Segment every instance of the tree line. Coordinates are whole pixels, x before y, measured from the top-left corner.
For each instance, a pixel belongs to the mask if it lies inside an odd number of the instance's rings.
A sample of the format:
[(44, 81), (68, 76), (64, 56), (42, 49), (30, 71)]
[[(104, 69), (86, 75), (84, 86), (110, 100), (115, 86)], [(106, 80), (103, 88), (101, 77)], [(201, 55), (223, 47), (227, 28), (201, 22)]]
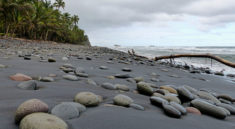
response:
[(31, 39), (36, 40), (42, 40), (60, 42), (77, 44), (81, 44), (88, 41), (88, 37), (83, 30), (78, 27), (79, 16), (75, 15), (72, 15), (68, 13), (64, 13), (59, 9), (64, 9), (66, 3), (62, 0), (56, 0), (54, 4), (49, 0), (0, 0), (0, 36), (14, 37)]

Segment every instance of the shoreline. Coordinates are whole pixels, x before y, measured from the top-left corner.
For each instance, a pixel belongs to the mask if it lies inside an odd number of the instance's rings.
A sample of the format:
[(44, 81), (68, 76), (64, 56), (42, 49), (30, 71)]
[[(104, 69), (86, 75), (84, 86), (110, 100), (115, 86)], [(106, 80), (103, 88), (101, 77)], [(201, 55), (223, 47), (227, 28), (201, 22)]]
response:
[[(212, 58), (212, 60), (214, 64), (203, 63), (202, 60), (205, 60), (205, 58), (189, 58), (185, 57), (187, 58), (182, 58), (174, 59), (171, 64), (171, 62), (170, 59), (165, 59), (157, 62), (163, 63), (165, 65), (169, 65), (173, 67), (185, 69), (186, 66), (188, 68), (185, 70), (189, 70), (189, 72), (196, 73), (200, 73), (204, 74), (204, 73), (208, 74), (212, 74), (225, 77), (226, 78), (230, 79), (233, 81), (235, 78), (235, 72), (230, 70), (234, 69), (221, 63), (213, 60)], [(152, 59), (156, 57), (152, 55), (150, 57), (149, 53), (145, 54), (143, 54), (144, 50), (139, 50), (138, 47), (132, 46), (134, 47), (130, 47), (129, 45), (128, 50), (134, 49), (135, 50), (137, 54), (142, 54), (140, 55), (147, 57), (145, 58)], [(127, 52), (127, 49), (125, 49), (117, 47), (108, 47), (115, 50), (118, 50), (123, 52)], [(156, 48), (156, 51), (160, 50), (161, 52), (161, 48)], [(204, 53), (200, 53), (196, 52), (198, 53), (192, 53), (191, 54), (202, 54)], [(183, 50), (184, 55), (185, 54), (190, 54), (190, 53), (190, 52), (185, 53)], [(158, 55), (161, 56), (169, 56), (164, 54), (162, 55)], [(181, 54), (180, 53), (175, 50), (176, 53), (179, 54)], [(167, 52), (167, 49), (166, 51), (164, 47), (164, 52)], [(211, 62), (209, 58), (207, 62)], [(147, 46), (145, 49), (147, 50)], [(216, 54), (214, 55), (218, 55), (218, 56), (220, 55)], [(162, 50), (161, 54), (163, 52)], [(203, 54), (208, 54), (206, 53), (205, 53)], [(157, 47), (156, 45), (155, 47)]]
[[(139, 94), (136, 88), (136, 82), (132, 82), (128, 79), (115, 77), (116, 74), (124, 74), (130, 78), (142, 77), (145, 82), (155, 84), (153, 89), (157, 89), (161, 86), (167, 85), (171, 85), (176, 87), (184, 85), (188, 85), (198, 90), (216, 92), (214, 93), (230, 95), (233, 98), (235, 98), (235, 88), (234, 83), (229, 82), (218, 76), (210, 76), (202, 74), (193, 74), (187, 71), (149, 60), (131, 56), (126, 53), (103, 47), (86, 47), (74, 45), (61, 44), (57, 45), (32, 43), (33, 44), (20, 44), (16, 41), (6, 42), (2, 43), (0, 39), (0, 64), (8, 66), (4, 68), (0, 68), (0, 115), (5, 117), (0, 118), (0, 128), (19, 129), (18, 125), (14, 124), (14, 114), (18, 106), (25, 101), (30, 99), (37, 98), (49, 105), (49, 113), (54, 107), (62, 102), (73, 102), (75, 95), (80, 92), (89, 91), (101, 96), (103, 99), (97, 107), (87, 107), (87, 110), (79, 115), (79, 117), (64, 121), (69, 125), (69, 129), (102, 129), (106, 128), (119, 129), (136, 129), (151, 128), (168, 129), (173, 127), (177, 129), (196, 129), (200, 128), (205, 129), (212, 129), (216, 128), (225, 129), (234, 129), (235, 116), (231, 115), (224, 120), (220, 120), (207, 115), (197, 115), (190, 113), (179, 119), (172, 118), (166, 115), (162, 109), (151, 104), (149, 100), (149, 96)], [(23, 73), (35, 79), (38, 85), (38, 90), (24, 90), (17, 87), (20, 82), (11, 80), (9, 77), (17, 73)], [(134, 103), (142, 106), (145, 110), (139, 110), (129, 107), (129, 108), (113, 105), (113, 98), (119, 94), (123, 94), (133, 99)], [(71, 69), (61, 69), (66, 63), (69, 67), (73, 66), (77, 68), (81, 66), (89, 77), (78, 77), (79, 81), (71, 81), (63, 78), (64, 75), (74, 75), (74, 73), (68, 71)], [(113, 84), (119, 84), (126, 85), (129, 89), (128, 91), (103, 89), (102, 84), (107, 82)], [(40, 81), (42, 77), (47, 77), (53, 75), (54, 82), (46, 82)], [(52, 58), (57, 62), (48, 62), (48, 58)], [(132, 70), (128, 72), (123, 71), (123, 68), (128, 68)], [(94, 83), (90, 84), (92, 79)]]
[[(46, 45), (53, 45), (61, 47), (64, 47), (65, 50), (67, 45), (67, 49), (70, 50), (74, 47), (73, 46), (84, 49), (84, 48), (91, 49), (90, 51), (96, 50), (100, 50), (104, 52), (107, 52), (119, 55), (130, 56), (127, 52), (120, 50), (115, 49), (107, 47), (95, 46), (88, 46), (72, 44), (60, 43), (55, 42), (51, 41), (45, 41), (33, 40), (18, 38), (0, 38), (0, 43), (5, 42), (5, 43), (10, 42), (14, 42), (18, 45), (23, 44), (30, 44), (31, 46), (35, 45), (39, 45), (40, 48), (40, 43), (42, 46)], [(187, 64), (183, 65), (181, 61), (181, 63), (176, 61), (175, 63), (171, 64), (169, 60), (166, 60), (162, 61), (157, 61), (156, 63), (160, 65), (165, 65), (179, 69), (185, 70), (191, 73), (196, 74), (209, 75), (213, 77), (219, 77), (224, 79), (230, 82), (235, 83), (235, 74), (229, 73), (225, 74), (222, 72), (215, 71), (211, 69), (208, 67), (196, 67), (193, 65), (191, 65), (191, 66)], [(144, 56), (142, 57), (147, 58), (144, 60), (152, 60), (151, 58)], [(74, 54), (73, 54), (68, 55), (71, 56), (78, 56)], [(210, 71), (208, 72), (204, 71), (206, 70)], [(54, 48), (57, 49), (59, 48)], [(49, 46), (45, 46), (47, 47)]]

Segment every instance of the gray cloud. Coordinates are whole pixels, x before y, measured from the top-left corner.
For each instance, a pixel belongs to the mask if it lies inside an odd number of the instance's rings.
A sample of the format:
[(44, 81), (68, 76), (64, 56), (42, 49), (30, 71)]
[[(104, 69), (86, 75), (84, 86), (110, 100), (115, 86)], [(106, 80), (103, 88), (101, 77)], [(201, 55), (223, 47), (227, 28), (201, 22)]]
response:
[(78, 14), (81, 20), (80, 23), (81, 26), (87, 29), (108, 28), (119, 27), (123, 27), (137, 23), (143, 23), (154, 22), (158, 23), (172, 21), (183, 21), (186, 16), (193, 16), (197, 17), (198, 21), (197, 21), (200, 26), (207, 26), (206, 28), (211, 25), (211, 26), (220, 25), (227, 23), (234, 22), (235, 20), (234, 16), (235, 16), (235, 0), (143, 0), (82, 0), (65, 0), (67, 6), (65, 10), (77, 14)]

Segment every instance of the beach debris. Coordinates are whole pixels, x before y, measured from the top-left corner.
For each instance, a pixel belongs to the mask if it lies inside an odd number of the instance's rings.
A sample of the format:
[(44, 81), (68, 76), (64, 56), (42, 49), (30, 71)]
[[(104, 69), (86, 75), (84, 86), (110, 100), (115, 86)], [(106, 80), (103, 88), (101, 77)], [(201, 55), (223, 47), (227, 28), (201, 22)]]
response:
[(130, 104), (134, 102), (133, 99), (125, 95), (119, 94), (120, 95), (116, 95), (113, 99), (114, 104), (120, 106), (129, 107)]
[(153, 89), (149, 83), (144, 82), (141, 82), (137, 83), (137, 89), (140, 94), (142, 94), (150, 96), (152, 95), (154, 91), (153, 90)]
[(38, 99), (32, 99), (28, 100), (19, 105), (19, 106), (16, 111), (15, 114), (15, 123), (19, 123), (23, 117), (24, 118), (27, 115), (32, 114), (30, 113), (41, 112), (45, 112), (47, 113), (49, 109), (47, 104), (42, 101)]
[(107, 83), (104, 83), (100, 86), (102, 87), (109, 90), (117, 90), (117, 89), (116, 85), (106, 82)]
[(62, 103), (60, 104), (59, 104), (52, 108), (51, 113), (52, 114), (57, 116), (58, 117), (62, 118), (64, 120), (72, 119), (78, 117), (79, 117), (79, 110), (73, 105), (69, 103)]
[(20, 124), (19, 128), (22, 129), (68, 129), (68, 125), (61, 119), (53, 115), (52, 115), (45, 113), (32, 113), (34, 114), (27, 115), (20, 123)]
[(15, 81), (28, 81), (33, 79), (29, 76), (24, 74), (18, 73), (17, 74), (10, 76), (10, 80), (11, 79)]
[(81, 93), (77, 93), (74, 99), (74, 101), (89, 107), (94, 106), (98, 106), (101, 100), (99, 96), (91, 92), (79, 92)]
[(37, 84), (35, 80), (28, 80), (30, 81), (25, 81), (20, 83), (20, 84), (17, 85), (18, 88), (26, 90), (37, 90), (38, 89)]

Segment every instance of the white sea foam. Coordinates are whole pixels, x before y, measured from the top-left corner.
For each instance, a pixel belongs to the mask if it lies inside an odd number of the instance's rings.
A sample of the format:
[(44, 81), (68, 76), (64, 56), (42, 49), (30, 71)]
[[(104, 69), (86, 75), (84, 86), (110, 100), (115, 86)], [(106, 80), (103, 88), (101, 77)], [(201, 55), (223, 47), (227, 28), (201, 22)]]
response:
[[(126, 52), (129, 50), (134, 49), (137, 54), (145, 56), (151, 58), (158, 56), (168, 55), (175, 54), (182, 54), (186, 53), (197, 54), (204, 54), (208, 53), (216, 55), (226, 59), (232, 62), (235, 62), (235, 47), (215, 47), (217, 46), (209, 47), (188, 47), (181, 46), (183, 47), (175, 46), (177, 47), (172, 46), (168, 47), (169, 46), (141, 46), (125, 47), (120, 46), (116, 47), (112, 47), (113, 49), (120, 50)], [(193, 65), (197, 67), (208, 67), (215, 71), (222, 71), (222, 70), (226, 73), (235, 73), (235, 69), (233, 68), (228, 67), (222, 64), (215, 61), (212, 61), (212, 63), (211, 63), (211, 59), (195, 58), (182, 58), (174, 60), (179, 63), (186, 63), (190, 65)]]

